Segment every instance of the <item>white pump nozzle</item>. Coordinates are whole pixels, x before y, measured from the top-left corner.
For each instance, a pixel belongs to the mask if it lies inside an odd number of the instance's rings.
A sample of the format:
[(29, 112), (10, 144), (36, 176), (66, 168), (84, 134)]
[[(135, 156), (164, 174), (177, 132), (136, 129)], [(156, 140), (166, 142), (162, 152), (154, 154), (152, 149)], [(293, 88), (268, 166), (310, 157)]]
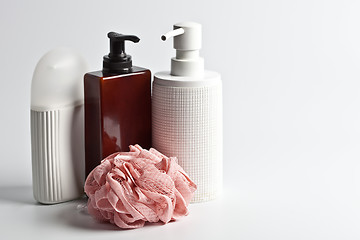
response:
[(201, 48), (202, 37), (201, 24), (193, 22), (182, 22), (174, 25), (174, 30), (170, 31), (160, 37), (164, 41), (172, 37), (174, 38), (174, 47), (176, 50), (176, 57), (171, 59), (171, 75), (178, 76), (202, 76), (204, 71), (204, 60), (199, 55), (199, 51)]
[(163, 35), (161, 37), (162, 40), (165, 41), (170, 38), (173, 37), (183, 34), (185, 32), (183, 28), (177, 28), (177, 29), (170, 31)]

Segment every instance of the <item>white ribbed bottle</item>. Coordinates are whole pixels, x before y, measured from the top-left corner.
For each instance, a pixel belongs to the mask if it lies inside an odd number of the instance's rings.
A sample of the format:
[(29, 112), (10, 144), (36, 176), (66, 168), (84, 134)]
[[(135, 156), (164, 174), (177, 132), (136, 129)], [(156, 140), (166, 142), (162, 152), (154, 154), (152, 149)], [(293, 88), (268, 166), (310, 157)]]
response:
[(49, 52), (42, 57), (36, 67), (32, 81), (31, 94), (31, 138), (33, 191), (34, 197), (39, 203), (50, 204), (62, 202), (74, 199), (83, 195), (84, 173), (84, 118), (83, 95), (83, 76), (87, 69), (87, 65), (81, 56), (66, 48), (58, 48)]
[(174, 25), (174, 30), (164, 35), (161, 39), (165, 40), (170, 36), (174, 36), (174, 47), (177, 51), (176, 57), (172, 59), (171, 72), (157, 72), (154, 77), (152, 102), (153, 146), (167, 156), (176, 156), (180, 164), (189, 176), (197, 185), (197, 190), (191, 202), (199, 202), (211, 200), (217, 197), (222, 191), (222, 86), (220, 74), (210, 71), (204, 71), (203, 59), (199, 57), (199, 50), (201, 46), (201, 25), (193, 22), (182, 22)]

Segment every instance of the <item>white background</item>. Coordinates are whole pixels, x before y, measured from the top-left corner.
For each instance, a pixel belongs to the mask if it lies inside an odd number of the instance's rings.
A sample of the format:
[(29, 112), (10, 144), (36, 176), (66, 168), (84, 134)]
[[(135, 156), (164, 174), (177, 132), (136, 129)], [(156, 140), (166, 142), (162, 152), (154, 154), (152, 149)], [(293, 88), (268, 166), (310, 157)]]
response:
[[(160, 35), (172, 28), (172, 24), (186, 20), (196, 21), (203, 25), (203, 47), (201, 54), (205, 59), (205, 68), (222, 73), (224, 97), (224, 173), (225, 188), (224, 199), (217, 203), (191, 206), (192, 214), (182, 222), (192, 229), (185, 237), (193, 236), (200, 239), (207, 226), (214, 239), (223, 236), (233, 239), (360, 239), (360, 59), (360, 1), (305, 0), (301, 1), (260, 0), (236, 1), (197, 1), (192, 0), (172, 1), (93, 1), (89, 0), (73, 1), (0, 1), (0, 82), (0, 108), (2, 112), (0, 120), (1, 145), (0, 160), (0, 201), (6, 214), (1, 217), (0, 228), (4, 233), (20, 237), (17, 227), (24, 228), (26, 221), (33, 222), (32, 215), (43, 220), (37, 226), (35, 222), (22, 233), (32, 235), (47, 221), (48, 213), (59, 209), (59, 205), (53, 207), (27, 206), (33, 204), (31, 193), (30, 122), (30, 87), (33, 71), (37, 62), (44, 53), (57, 46), (67, 46), (77, 50), (87, 59), (91, 70), (101, 70), (102, 56), (108, 53), (107, 31), (114, 31), (138, 35), (142, 40), (137, 44), (127, 44), (127, 52), (132, 55), (134, 65), (146, 67), (154, 72), (170, 69), (170, 58), (175, 54), (171, 42), (160, 42)], [(96, 240), (110, 233), (113, 238), (121, 239), (121, 235), (98, 230)], [(68, 230), (60, 222), (52, 225), (46, 233), (53, 234), (58, 224), (64, 233)], [(134, 239), (148, 232), (127, 232), (122, 233)], [(23, 210), (31, 217), (20, 217)], [(205, 214), (203, 219), (195, 214)], [(43, 212), (37, 216), (40, 207)]]

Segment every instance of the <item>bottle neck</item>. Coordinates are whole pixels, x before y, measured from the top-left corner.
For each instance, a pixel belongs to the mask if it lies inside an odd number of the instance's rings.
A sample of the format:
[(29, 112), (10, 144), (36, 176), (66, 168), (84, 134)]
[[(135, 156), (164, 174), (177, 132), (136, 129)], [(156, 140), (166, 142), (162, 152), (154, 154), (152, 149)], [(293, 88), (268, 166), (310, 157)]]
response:
[(176, 50), (176, 57), (172, 58), (171, 61), (171, 75), (176, 76), (198, 77), (203, 75), (204, 73), (204, 59), (199, 56), (199, 50)]
[(180, 50), (176, 50), (176, 59), (185, 59), (183, 60), (190, 59), (188, 60), (193, 59), (199, 58), (199, 50), (185, 50), (187, 51)]

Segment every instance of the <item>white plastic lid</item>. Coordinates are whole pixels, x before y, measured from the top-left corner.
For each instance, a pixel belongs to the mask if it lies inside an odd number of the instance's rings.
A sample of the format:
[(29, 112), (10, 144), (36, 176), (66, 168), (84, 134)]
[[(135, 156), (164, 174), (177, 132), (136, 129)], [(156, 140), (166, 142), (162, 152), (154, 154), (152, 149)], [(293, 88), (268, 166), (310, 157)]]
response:
[(79, 54), (72, 50), (67, 48), (61, 47), (50, 51), (43, 56), (39, 61), (34, 71), (31, 89), (31, 110), (44, 111), (82, 104), (84, 98), (83, 81), (83, 77), (88, 68), (86, 62)]

